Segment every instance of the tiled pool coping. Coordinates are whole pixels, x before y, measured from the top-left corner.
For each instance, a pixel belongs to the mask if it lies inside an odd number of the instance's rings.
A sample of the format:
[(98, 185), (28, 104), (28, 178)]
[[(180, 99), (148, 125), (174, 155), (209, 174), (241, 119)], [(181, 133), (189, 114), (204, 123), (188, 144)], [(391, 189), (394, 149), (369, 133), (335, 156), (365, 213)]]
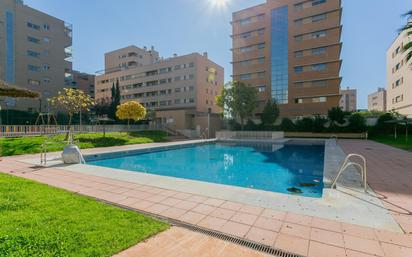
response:
[[(327, 188), (345, 156), (343, 152), (334, 140), (325, 140), (324, 183), (323, 198), (312, 198), (238, 187), (178, 178), (129, 171), (83, 164), (67, 165), (58, 168), (62, 170), (140, 184), (159, 188), (204, 196), (223, 200), (232, 201), (259, 207), (311, 216), (380, 229), (396, 232), (401, 232), (400, 227), (372, 191), (367, 196), (361, 189), (360, 178), (356, 170), (344, 174), (337, 190)], [(125, 151), (129, 154), (159, 150), (173, 149), (177, 147), (186, 147), (194, 145), (213, 142), (217, 140), (197, 140), (175, 143), (166, 143), (148, 147), (140, 146), (136, 149), (94, 152), (84, 158), (88, 159), (98, 155), (108, 155), (113, 156), (122, 155)], [(30, 163), (35, 163), (39, 160), (25, 160)], [(303, 139), (309, 142), (314, 141), (310, 139)], [(57, 162), (51, 164), (58, 164)]]

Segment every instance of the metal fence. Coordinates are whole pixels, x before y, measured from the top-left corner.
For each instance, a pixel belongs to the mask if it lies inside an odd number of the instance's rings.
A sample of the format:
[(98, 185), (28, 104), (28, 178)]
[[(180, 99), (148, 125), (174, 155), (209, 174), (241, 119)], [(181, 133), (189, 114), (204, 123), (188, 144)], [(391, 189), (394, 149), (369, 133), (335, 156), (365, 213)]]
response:
[[(50, 135), (67, 133), (69, 129), (67, 125), (0, 125), (0, 137), (18, 137), (27, 136)], [(80, 133), (115, 132), (129, 132), (151, 130), (164, 130), (163, 126), (159, 125), (129, 125), (131, 126), (123, 125), (72, 125), (71, 128), (72, 132), (76, 133)]]

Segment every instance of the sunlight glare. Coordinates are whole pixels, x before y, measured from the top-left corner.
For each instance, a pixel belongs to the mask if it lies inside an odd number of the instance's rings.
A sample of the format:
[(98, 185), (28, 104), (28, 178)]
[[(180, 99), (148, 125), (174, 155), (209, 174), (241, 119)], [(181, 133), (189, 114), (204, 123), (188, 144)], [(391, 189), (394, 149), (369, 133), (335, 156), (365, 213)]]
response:
[(227, 5), (230, 0), (208, 0), (212, 7), (222, 9), (226, 8)]

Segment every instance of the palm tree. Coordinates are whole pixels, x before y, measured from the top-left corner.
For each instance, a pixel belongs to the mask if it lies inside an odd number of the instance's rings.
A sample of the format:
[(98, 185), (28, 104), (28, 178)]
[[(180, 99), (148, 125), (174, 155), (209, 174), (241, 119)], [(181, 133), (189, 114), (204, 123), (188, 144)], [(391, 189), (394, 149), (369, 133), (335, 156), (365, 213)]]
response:
[[(408, 36), (412, 35), (412, 10), (402, 15), (406, 17), (407, 17), (407, 23), (401, 30), (401, 32), (405, 31), (406, 32)], [(405, 45), (404, 46), (403, 51), (407, 52), (406, 59), (407, 63), (412, 57), (412, 41), (410, 42), (409, 42)]]

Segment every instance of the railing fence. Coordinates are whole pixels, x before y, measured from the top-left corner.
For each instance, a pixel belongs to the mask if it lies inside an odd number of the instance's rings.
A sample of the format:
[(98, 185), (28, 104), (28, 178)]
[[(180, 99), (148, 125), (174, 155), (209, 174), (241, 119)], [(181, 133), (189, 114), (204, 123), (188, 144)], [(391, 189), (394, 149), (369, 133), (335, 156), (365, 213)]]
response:
[[(67, 125), (0, 125), (0, 137), (14, 137), (31, 136), (46, 135), (63, 134), (68, 132), (69, 128)], [(164, 129), (163, 126), (154, 124), (152, 125), (129, 125), (131, 126), (123, 125), (72, 125), (71, 128), (72, 132), (76, 133), (80, 133), (117, 132), (129, 132), (151, 130), (160, 130)]]

